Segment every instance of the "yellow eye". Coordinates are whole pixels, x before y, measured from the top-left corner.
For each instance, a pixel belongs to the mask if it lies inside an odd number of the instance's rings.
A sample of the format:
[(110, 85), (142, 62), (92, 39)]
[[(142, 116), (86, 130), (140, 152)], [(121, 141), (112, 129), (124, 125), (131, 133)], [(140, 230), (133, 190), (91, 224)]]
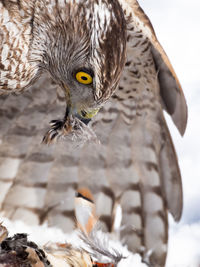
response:
[(81, 71), (76, 73), (76, 78), (79, 83), (85, 84), (87, 85), (92, 83), (93, 79), (91, 75), (85, 72)]

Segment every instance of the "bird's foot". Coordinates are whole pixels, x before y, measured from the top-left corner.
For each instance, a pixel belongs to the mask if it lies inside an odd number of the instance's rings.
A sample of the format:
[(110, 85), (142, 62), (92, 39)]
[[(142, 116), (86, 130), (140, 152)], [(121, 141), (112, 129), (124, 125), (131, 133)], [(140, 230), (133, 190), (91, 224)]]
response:
[(68, 137), (73, 141), (78, 141), (80, 145), (84, 144), (87, 141), (92, 141), (96, 143), (100, 143), (99, 142), (96, 135), (92, 129), (87, 125), (82, 122), (77, 118), (71, 115), (65, 120), (54, 120), (50, 122), (51, 127), (47, 132), (44, 137), (42, 143), (50, 145), (56, 142), (60, 139), (64, 139)]

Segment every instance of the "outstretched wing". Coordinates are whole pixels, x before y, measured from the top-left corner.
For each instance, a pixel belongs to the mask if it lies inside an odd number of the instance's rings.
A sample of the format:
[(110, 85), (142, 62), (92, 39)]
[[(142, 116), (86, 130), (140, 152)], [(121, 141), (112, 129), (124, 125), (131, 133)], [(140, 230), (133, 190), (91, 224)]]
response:
[[(138, 5), (136, 1), (125, 1), (119, 0), (126, 13), (127, 23), (127, 59), (118, 90), (112, 98), (101, 110), (92, 123), (93, 128), (101, 141), (101, 145), (95, 144), (87, 144), (82, 148), (70, 141), (65, 141), (49, 147), (41, 144), (42, 137), (46, 130), (49, 121), (53, 118), (59, 117), (63, 110), (62, 102), (58, 103), (55, 86), (51, 83), (47, 76), (43, 76), (29, 91), (17, 96), (1, 97), (0, 116), (0, 193), (1, 213), (12, 219), (22, 219), (30, 223), (41, 223), (47, 220), (50, 225), (56, 225), (67, 231), (71, 231), (74, 227), (74, 195), (77, 187), (89, 187), (94, 195), (98, 214), (105, 229), (119, 231), (121, 237), (133, 251), (139, 251), (147, 262), (154, 264), (164, 265), (167, 248), (168, 231), (167, 210), (171, 212), (176, 220), (180, 219), (182, 208), (182, 193), (181, 178), (176, 156), (169, 132), (163, 116), (162, 106), (167, 109), (182, 134), (185, 129), (187, 114), (187, 110), (183, 94), (174, 72), (166, 56), (158, 42), (147, 18)], [(122, 220), (121, 227), (116, 228), (115, 222), (120, 215), (117, 208), (122, 208)]]

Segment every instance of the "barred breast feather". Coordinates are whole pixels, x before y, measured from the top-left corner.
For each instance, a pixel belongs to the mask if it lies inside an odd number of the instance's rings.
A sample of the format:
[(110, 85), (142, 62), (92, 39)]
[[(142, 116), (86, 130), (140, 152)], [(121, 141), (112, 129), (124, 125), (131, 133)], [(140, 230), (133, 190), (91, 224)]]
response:
[[(106, 231), (113, 232), (113, 235), (127, 244), (129, 249), (142, 255), (144, 261), (153, 266), (164, 266), (166, 261), (168, 237), (168, 213), (169, 211), (177, 222), (181, 217), (183, 202), (181, 177), (176, 154), (163, 113), (164, 108), (170, 115), (182, 136), (186, 128), (187, 118), (187, 107), (181, 86), (168, 58), (156, 37), (151, 24), (136, 0), (118, 0), (125, 14), (127, 26), (127, 39), (126, 62), (121, 76), (119, 85), (112, 97), (101, 109), (90, 125), (100, 140), (100, 144), (94, 143), (87, 143), (82, 147), (77, 147), (75, 142), (65, 139), (57, 144), (46, 146), (40, 143), (52, 117), (59, 117), (64, 105), (61, 98), (56, 96), (57, 88), (46, 73), (22, 95), (0, 96), (0, 214), (13, 220), (21, 219), (30, 224), (41, 224), (46, 221), (51, 225), (55, 225), (66, 231), (74, 230), (74, 195), (77, 188), (88, 187), (94, 196), (97, 217), (100, 219), (102, 228)], [(9, 74), (11, 66), (6, 66), (6, 60), (2, 60), (8, 52), (5, 47), (0, 47), (1, 61), (1, 81)], [(121, 216), (119, 210), (123, 211), (117, 227), (116, 222)], [(0, 1), (0, 7), (2, 10), (4, 1)], [(5, 13), (0, 23), (6, 18)], [(22, 79), (19, 76), (19, 86)], [(1, 26), (0, 35), (3, 35)]]

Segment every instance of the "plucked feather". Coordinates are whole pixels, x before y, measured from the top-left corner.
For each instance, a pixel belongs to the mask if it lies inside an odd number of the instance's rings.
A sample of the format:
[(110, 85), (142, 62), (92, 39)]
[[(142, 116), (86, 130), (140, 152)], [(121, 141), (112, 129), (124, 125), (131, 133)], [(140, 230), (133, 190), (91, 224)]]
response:
[[(126, 61), (120, 80), (118, 88), (110, 100), (102, 108), (89, 125), (97, 135), (101, 143), (90, 142), (81, 147), (76, 147), (76, 143), (66, 139), (57, 144), (50, 146), (41, 145), (42, 136), (47, 132), (48, 123), (53, 117), (60, 118), (64, 104), (58, 101), (55, 93), (57, 88), (45, 73), (27, 92), (19, 96), (1, 96), (0, 101), (0, 181), (1, 195), (0, 199), (1, 213), (11, 219), (22, 219), (31, 224), (40, 224), (46, 221), (51, 225), (55, 225), (66, 231), (71, 231), (74, 227), (74, 204), (72, 200), (77, 189), (81, 187), (88, 187), (93, 194), (96, 205), (96, 216), (100, 218), (102, 228), (107, 231), (116, 230), (113, 226), (117, 220), (116, 205), (122, 210), (121, 226), (118, 225), (116, 236), (120, 236), (121, 240), (125, 242), (132, 251), (141, 253), (148, 264), (164, 266), (167, 252), (168, 230), (168, 224), (167, 211), (169, 210), (177, 221), (180, 217), (182, 209), (182, 191), (181, 178), (176, 155), (167, 126), (163, 117), (163, 107), (170, 114), (181, 134), (185, 131), (187, 119), (187, 108), (184, 96), (179, 82), (173, 69), (164, 51), (158, 42), (149, 20), (139, 6), (137, 0), (119, 0), (126, 22), (126, 43)], [(23, 77), (35, 74), (36, 70), (32, 65), (24, 71)], [(87, 212), (85, 221), (80, 221), (83, 227), (90, 217)], [(123, 66), (118, 64), (116, 72), (118, 76)], [(63, 132), (56, 128), (56, 134), (63, 136)], [(0, 7), (4, 8), (3, 1), (0, 1)], [(10, 80), (14, 86), (14, 81)]]

